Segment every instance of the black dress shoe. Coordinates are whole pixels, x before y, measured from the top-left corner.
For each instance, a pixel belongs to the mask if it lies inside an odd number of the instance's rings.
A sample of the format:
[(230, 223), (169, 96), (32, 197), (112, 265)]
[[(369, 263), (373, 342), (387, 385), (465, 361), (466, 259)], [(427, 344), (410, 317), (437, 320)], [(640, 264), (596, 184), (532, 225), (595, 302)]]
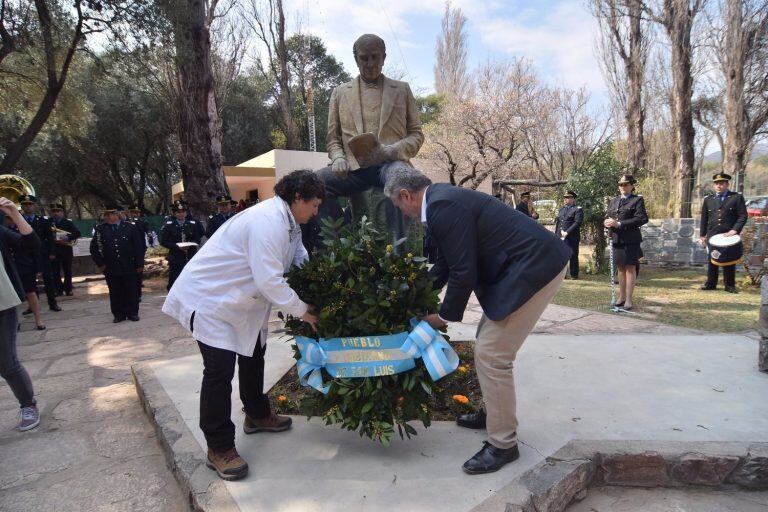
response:
[(705, 284), (706, 285), (702, 285), (700, 289), (704, 291), (716, 290), (716, 286), (712, 286)]
[(738, 293), (739, 293), (736, 287), (734, 286), (727, 286), (724, 288), (726, 292), (735, 294)]
[(26, 309), (26, 310), (22, 312), (22, 315), (28, 315), (32, 314), (32, 310), (29, 308)]
[(51, 303), (53, 304), (49, 304), (49, 309), (56, 312), (61, 311), (61, 307), (56, 303)]
[(482, 429), (486, 428), (486, 414), (484, 410), (480, 410), (479, 412), (459, 415), (456, 420), (457, 425), (467, 428), (474, 429)]
[(130, 320), (135, 322), (140, 320), (139, 316), (137, 315), (129, 315), (127, 318)]
[(67, 296), (73, 296), (73, 291), (66, 291), (63, 293)]
[(114, 317), (113, 319), (113, 323), (118, 323), (123, 321), (126, 319), (123, 317)]
[(498, 470), (506, 464), (519, 458), (519, 450), (517, 445), (508, 449), (501, 449), (494, 446), (486, 441), (484, 447), (470, 459), (464, 463), (463, 470), (469, 474), (480, 474), (494, 472)]

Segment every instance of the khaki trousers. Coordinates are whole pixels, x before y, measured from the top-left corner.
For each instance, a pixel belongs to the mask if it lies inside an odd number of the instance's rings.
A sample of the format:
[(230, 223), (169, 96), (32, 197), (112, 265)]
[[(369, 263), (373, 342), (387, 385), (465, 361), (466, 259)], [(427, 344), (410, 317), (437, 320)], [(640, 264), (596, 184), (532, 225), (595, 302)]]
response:
[(493, 321), (483, 315), (478, 326), (474, 353), (476, 370), (486, 409), (488, 441), (495, 447), (503, 449), (511, 448), (517, 444), (517, 431), (516, 401), (513, 366), (518, 351), (543, 312), (555, 295), (563, 282), (567, 266), (555, 278), (518, 309), (501, 321)]

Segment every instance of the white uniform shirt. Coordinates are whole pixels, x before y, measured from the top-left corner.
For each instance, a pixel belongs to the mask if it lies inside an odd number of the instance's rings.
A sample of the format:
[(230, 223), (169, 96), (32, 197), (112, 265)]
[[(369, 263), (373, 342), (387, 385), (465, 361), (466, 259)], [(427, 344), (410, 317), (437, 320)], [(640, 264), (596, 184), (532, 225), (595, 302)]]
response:
[[(207, 345), (232, 351), (245, 356), (252, 356), (260, 333), (262, 342), (266, 342), (268, 319), (273, 305), (284, 312), (296, 316), (304, 315), (308, 307), (288, 285), (284, 275), (293, 265), (300, 265), (309, 258), (302, 243), (300, 227), (295, 221), (286, 202), (276, 197), (260, 203), (239, 213), (222, 225), (208, 241), (186, 265), (171, 289), (162, 308), (163, 312), (175, 318), (197, 340)], [(194, 311), (193, 328), (189, 322)]]

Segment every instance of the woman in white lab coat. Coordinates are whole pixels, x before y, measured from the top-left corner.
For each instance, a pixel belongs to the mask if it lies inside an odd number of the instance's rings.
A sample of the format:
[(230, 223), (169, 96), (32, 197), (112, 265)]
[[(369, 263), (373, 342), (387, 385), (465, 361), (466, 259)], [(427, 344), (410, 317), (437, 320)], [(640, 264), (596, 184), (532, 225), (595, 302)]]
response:
[(236, 359), (239, 370), (240, 395), (246, 414), (244, 429), (246, 434), (264, 431), (281, 431), (289, 429), (292, 419), (274, 414), (263, 391), (264, 363), (268, 322), (272, 306), (314, 325), (316, 320), (310, 309), (288, 285), (284, 275), (293, 265), (300, 265), (309, 257), (302, 243), (300, 226), (316, 215), (325, 194), (323, 183), (312, 171), (300, 170), (283, 177), (274, 188), (276, 196), (241, 212), (222, 225), (185, 267), (171, 288), (162, 311), (174, 318), (197, 340), (203, 359), (204, 368), (200, 399), (200, 426), (208, 444), (208, 466), (226, 480), (236, 480), (247, 475), (248, 466), (235, 449), (235, 427), (231, 420), (231, 383)]

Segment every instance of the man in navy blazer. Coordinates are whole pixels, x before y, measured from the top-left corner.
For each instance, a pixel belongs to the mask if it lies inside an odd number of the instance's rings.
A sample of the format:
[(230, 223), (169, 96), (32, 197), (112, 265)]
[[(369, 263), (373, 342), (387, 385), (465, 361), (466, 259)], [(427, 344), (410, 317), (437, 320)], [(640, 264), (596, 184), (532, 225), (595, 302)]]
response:
[(421, 219), (438, 254), (435, 264), (430, 271), (438, 288), (447, 287), (439, 312), (423, 318), (437, 329), (449, 322), (461, 321), (470, 296), (474, 292), (484, 312), (478, 327), (475, 346), (475, 362), (485, 404), (485, 412), (463, 415), (456, 420), (459, 425), (471, 428), (487, 428), (488, 439), (483, 448), (463, 465), (465, 472), (472, 474), (492, 472), (518, 458), (516, 405), (513, 366), (517, 352), (562, 283), (571, 251), (560, 239), (536, 222), (490, 195), (445, 184), (434, 184), (425, 176), (404, 162), (390, 166), (384, 192), (406, 216)]

